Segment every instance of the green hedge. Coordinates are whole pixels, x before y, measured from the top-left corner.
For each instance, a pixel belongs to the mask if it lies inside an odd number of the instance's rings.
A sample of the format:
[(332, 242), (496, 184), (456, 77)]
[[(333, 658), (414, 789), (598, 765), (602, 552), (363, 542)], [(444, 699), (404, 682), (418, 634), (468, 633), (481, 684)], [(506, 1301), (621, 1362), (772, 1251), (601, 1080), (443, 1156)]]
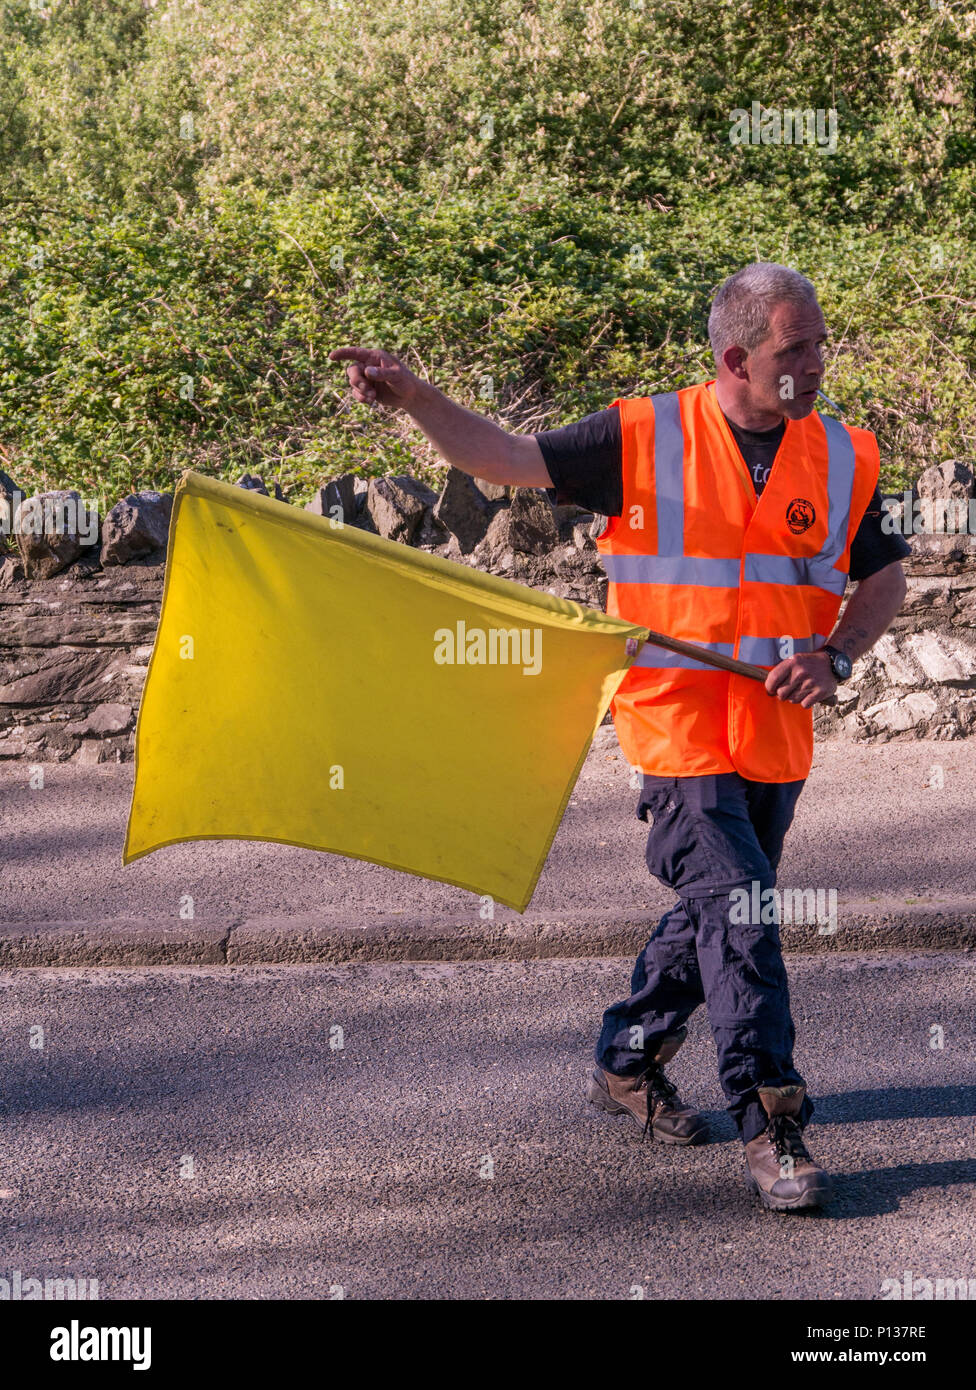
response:
[[(710, 297), (721, 278), (754, 256), (793, 263), (816, 281), (833, 336), (827, 392), (882, 439), (883, 483), (898, 490), (934, 460), (974, 454), (974, 16), (951, 4), (903, 20), (882, 4), (841, 1), (805, 13), (774, 3), (425, 3), (182, 3), (63, 1), (46, 12), (10, 2), (0, 18), (0, 461), (21, 485), (72, 485), (109, 501), (140, 486), (170, 486), (183, 466), (230, 477), (247, 468), (277, 479), (296, 502), (338, 470), (438, 472), (438, 460), (405, 419), (350, 404), (328, 350), (346, 342), (388, 346), (462, 402), (524, 432), (566, 422), (623, 395), (687, 385), (712, 373), (704, 326)], [(835, 154), (804, 147), (730, 145), (730, 111), (756, 100), (772, 107), (835, 108), (840, 136)]]

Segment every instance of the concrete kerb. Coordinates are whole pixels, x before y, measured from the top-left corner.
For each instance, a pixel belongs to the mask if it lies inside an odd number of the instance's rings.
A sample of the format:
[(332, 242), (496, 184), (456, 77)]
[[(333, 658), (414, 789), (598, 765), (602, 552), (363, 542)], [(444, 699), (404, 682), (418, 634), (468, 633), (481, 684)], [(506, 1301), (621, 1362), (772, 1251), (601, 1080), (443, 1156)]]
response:
[[(0, 968), (79, 966), (238, 965), (403, 961), (526, 960), (597, 957), (633, 957), (644, 944), (659, 914), (643, 911), (598, 917), (591, 912), (532, 914), (496, 921), (411, 916), (405, 913), (372, 913), (350, 923), (347, 914), (327, 913), (184, 922), (134, 918), (0, 923)], [(835, 932), (827, 925), (782, 923), (783, 950), (808, 954), (909, 949), (976, 949), (976, 902), (973, 898), (944, 896), (924, 899), (840, 899)]]

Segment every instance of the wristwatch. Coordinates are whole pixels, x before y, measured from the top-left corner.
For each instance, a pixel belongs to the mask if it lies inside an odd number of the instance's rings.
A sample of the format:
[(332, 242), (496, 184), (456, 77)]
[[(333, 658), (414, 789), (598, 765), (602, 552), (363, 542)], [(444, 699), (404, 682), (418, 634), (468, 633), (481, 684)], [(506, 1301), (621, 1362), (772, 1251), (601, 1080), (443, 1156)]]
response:
[(845, 681), (852, 675), (852, 662), (850, 656), (836, 648), (825, 644), (820, 650), (828, 655), (833, 676), (839, 683)]

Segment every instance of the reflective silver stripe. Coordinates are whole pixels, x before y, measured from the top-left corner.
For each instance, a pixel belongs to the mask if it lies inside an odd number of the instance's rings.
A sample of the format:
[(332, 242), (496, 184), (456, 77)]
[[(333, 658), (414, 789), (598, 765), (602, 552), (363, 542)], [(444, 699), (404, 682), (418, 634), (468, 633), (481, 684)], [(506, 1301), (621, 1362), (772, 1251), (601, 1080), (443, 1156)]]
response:
[(735, 588), (738, 584), (740, 564), (739, 559), (686, 557), (679, 555), (603, 555), (601, 559), (608, 577), (614, 583), (685, 585)]
[[(719, 669), (700, 661), (646, 642), (643, 646), (633, 666), (649, 668), (674, 668), (704, 670), (714, 670)], [(733, 654), (733, 643), (708, 642), (696, 644), (731, 657)]]
[(842, 596), (847, 585), (847, 574), (832, 567), (837, 555), (826, 555), (822, 552), (813, 557), (796, 557), (749, 552), (745, 556), (743, 573), (745, 582), (814, 585)]
[(652, 396), (655, 424), (654, 462), (657, 527), (657, 551), (659, 556), (682, 556), (684, 547), (684, 440), (677, 393)]
[[(828, 416), (820, 416), (828, 441), (828, 494), (829, 500), (828, 541), (822, 554), (832, 565), (843, 552), (845, 543), (856, 468), (855, 454), (852, 440), (847, 428), (838, 421)], [(831, 547), (831, 537), (835, 541)]]
[[(780, 647), (783, 637), (767, 637), (741, 636), (738, 653), (738, 659), (760, 666), (774, 666), (785, 659)], [(824, 644), (827, 636), (818, 634), (807, 637), (792, 637), (794, 655), (816, 650)]]
[(745, 554), (743, 575), (746, 582), (813, 585), (842, 596), (847, 584), (847, 574), (834, 568), (845, 547), (856, 466), (854, 448), (849, 432), (840, 422), (828, 416), (819, 416), (825, 431), (828, 448), (828, 516), (826, 541), (818, 555), (803, 558), (755, 553)]

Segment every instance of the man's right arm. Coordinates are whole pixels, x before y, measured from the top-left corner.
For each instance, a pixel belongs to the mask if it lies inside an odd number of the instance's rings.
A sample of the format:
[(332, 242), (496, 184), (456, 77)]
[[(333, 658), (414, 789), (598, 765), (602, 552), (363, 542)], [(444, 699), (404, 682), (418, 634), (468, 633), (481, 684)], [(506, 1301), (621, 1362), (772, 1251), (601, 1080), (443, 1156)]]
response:
[(453, 466), (477, 478), (499, 484), (511, 484), (539, 488), (550, 488), (552, 482), (535, 436), (509, 433), (487, 418), (458, 405), (429, 383), (419, 381), (417, 392), (405, 409), (438, 452)]
[(498, 484), (546, 488), (554, 486), (535, 436), (510, 434), (489, 419), (456, 404), (434, 386), (421, 380), (393, 355), (381, 350), (350, 347), (330, 351), (330, 360), (347, 362), (347, 377), (355, 400), (404, 410), (411, 417), (437, 451), (450, 464), (474, 477)]

